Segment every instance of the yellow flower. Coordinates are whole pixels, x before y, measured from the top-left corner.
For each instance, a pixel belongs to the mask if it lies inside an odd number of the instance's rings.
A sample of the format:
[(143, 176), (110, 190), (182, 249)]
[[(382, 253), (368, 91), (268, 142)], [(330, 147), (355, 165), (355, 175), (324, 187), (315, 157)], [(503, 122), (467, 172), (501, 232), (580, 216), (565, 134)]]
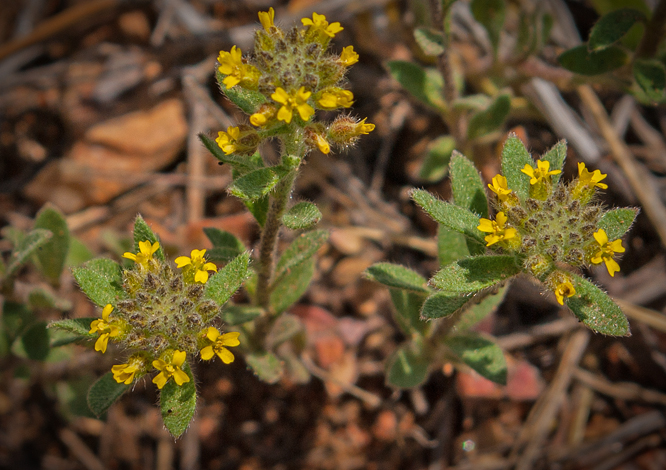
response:
[(487, 243), (487, 246), (490, 246), (501, 241), (510, 239), (515, 237), (517, 233), (516, 228), (505, 228), (507, 217), (503, 212), (499, 212), (496, 216), (496, 220), (492, 221), (488, 219), (482, 218), (480, 220), (480, 224), (477, 228), (481, 231), (491, 233), (484, 238)]
[(322, 136), (318, 134), (316, 134), (315, 139), (315, 143), (319, 150), (324, 154), (329, 154), (330, 152), (330, 146), (326, 139)]
[(342, 107), (347, 108), (352, 106), (354, 97), (352, 92), (347, 90), (339, 89), (334, 88), (324, 92), (321, 97), (316, 103), (323, 109), (328, 110), (333, 110)]
[(564, 281), (556, 286), (555, 292), (554, 292), (557, 300), (560, 305), (564, 305), (563, 304), (564, 297), (572, 297), (576, 292), (574, 286), (568, 281)]
[(206, 262), (204, 256), (206, 252), (206, 249), (200, 250), (191, 250), (191, 257), (181, 256), (175, 259), (178, 268), (182, 268), (189, 266), (195, 271), (194, 280), (203, 284), (206, 283), (209, 277), (208, 270), (217, 272), (217, 267), (214, 263)]
[(375, 125), (371, 123), (365, 123), (365, 122), (367, 118), (364, 118), (364, 119), (356, 124), (355, 132), (354, 130), (355, 135), (368, 134), (375, 129)]
[(306, 18), (301, 19), (302, 24), (309, 27), (307, 31), (313, 31), (324, 35), (332, 38), (338, 33), (344, 29), (339, 22), (337, 22), (330, 24), (326, 19), (325, 15), (320, 15), (313, 11), (313, 15), (312, 19)]
[(532, 166), (526, 163), (525, 167), (520, 171), (531, 177), (530, 184), (534, 185), (541, 181), (546, 181), (550, 182), (550, 176), (561, 173), (561, 170), (555, 170), (549, 171), (550, 163), (547, 161), (537, 160), (537, 168), (532, 167)]
[(488, 188), (496, 194), (499, 201), (503, 202), (507, 200), (508, 196), (512, 191), (512, 190), (508, 188), (507, 181), (505, 177), (499, 174), (492, 178), (492, 185), (488, 183)]
[(258, 14), (259, 20), (265, 30), (265, 31), (269, 32), (271, 27), (274, 26), (274, 22), (275, 12), (271, 6), (267, 12), (259, 12)]
[(154, 253), (159, 249), (159, 242), (152, 243), (148, 240), (139, 243), (139, 253), (135, 254), (134, 253), (126, 252), (123, 255), (123, 257), (134, 261), (142, 268), (148, 268), (150, 262)]
[(232, 88), (243, 81), (249, 82), (253, 84), (258, 81), (260, 73), (255, 67), (242, 63), (242, 53), (239, 47), (233, 46), (230, 52), (224, 51), (220, 51), (218, 58), (219, 65), (218, 69), (220, 73), (227, 75), (223, 80), (224, 85), (228, 88)]
[(587, 169), (583, 162), (578, 162), (579, 184), (591, 188), (597, 187), (604, 190), (609, 187), (605, 184), (600, 182), (608, 176), (602, 173), (598, 169), (591, 173)]
[(609, 274), (613, 277), (615, 273), (620, 270), (618, 263), (613, 258), (615, 253), (621, 253), (625, 252), (625, 249), (622, 245), (622, 241), (619, 239), (610, 242), (606, 233), (602, 228), (592, 235), (600, 246), (598, 250), (592, 257), (590, 261), (594, 264), (600, 264), (603, 260), (608, 270)]
[(240, 333), (236, 332), (233, 332), (222, 334), (214, 327), (209, 327), (205, 336), (212, 343), (200, 350), (201, 358), (204, 360), (211, 360), (215, 354), (226, 364), (229, 364), (235, 360), (234, 355), (226, 347), (234, 347), (240, 344), (238, 337)]
[(240, 135), (240, 129), (237, 127), (233, 127), (228, 127), (226, 132), (222, 131), (219, 131), (216, 141), (218, 145), (223, 151), (223, 152), (228, 155), (233, 153), (238, 149), (236, 144)]
[(352, 65), (357, 63), (359, 59), (359, 55), (354, 51), (353, 46), (344, 47), (340, 56), (340, 63), (345, 66), (348, 67)]
[(170, 362), (167, 362), (161, 358), (153, 361), (152, 365), (161, 372), (151, 381), (157, 385), (158, 389), (162, 389), (172, 376), (179, 387), (190, 381), (189, 376), (183, 371), (181, 367), (185, 361), (187, 352), (175, 350)]
[(111, 304), (107, 304), (103, 310), (101, 319), (97, 319), (91, 322), (89, 334), (99, 333), (100, 335), (95, 344), (94, 350), (105, 353), (108, 344), (109, 338), (118, 336), (119, 332), (119, 328), (109, 322), (109, 316), (114, 308)]
[(119, 383), (123, 383), (128, 385), (132, 383), (135, 377), (138, 372), (143, 372), (145, 366), (145, 362), (143, 358), (136, 356), (131, 356), (126, 364), (114, 365), (111, 370), (113, 374), (113, 378)]
[(290, 94), (280, 87), (277, 87), (275, 92), (271, 96), (272, 99), (282, 105), (277, 114), (278, 120), (283, 121), (289, 124), (292, 119), (294, 109), (296, 109), (303, 121), (308, 121), (314, 113), (314, 109), (307, 102), (312, 92), (307, 92), (303, 86), (297, 91), (292, 91)]

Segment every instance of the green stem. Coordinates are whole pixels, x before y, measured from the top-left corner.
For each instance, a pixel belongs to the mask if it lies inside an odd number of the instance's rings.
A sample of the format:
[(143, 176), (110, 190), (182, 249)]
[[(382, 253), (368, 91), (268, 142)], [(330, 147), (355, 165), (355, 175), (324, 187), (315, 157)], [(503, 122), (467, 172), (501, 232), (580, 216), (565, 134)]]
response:
[(642, 40), (636, 52), (635, 56), (641, 58), (654, 58), (660, 43), (663, 39), (666, 32), (666, 0), (660, 0), (659, 2), (653, 11), (652, 16), (646, 27)]

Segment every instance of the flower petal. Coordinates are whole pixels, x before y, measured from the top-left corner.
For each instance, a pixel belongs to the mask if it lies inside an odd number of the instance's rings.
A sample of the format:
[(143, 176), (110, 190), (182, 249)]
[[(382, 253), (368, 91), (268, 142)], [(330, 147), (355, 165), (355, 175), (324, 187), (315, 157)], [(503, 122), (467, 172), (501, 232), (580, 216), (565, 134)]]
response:
[(230, 332), (223, 334), (217, 342), (219, 345), (232, 347), (239, 346), (240, 342), (238, 338), (240, 334), (239, 332)]
[(176, 350), (174, 352), (171, 364), (176, 367), (180, 367), (185, 362), (186, 356), (186, 352), (184, 351), (180, 351)]
[(158, 388), (158, 389), (162, 389), (167, 382), (167, 378), (163, 371), (158, 374), (158, 375), (153, 378), (152, 382), (156, 384)]
[(175, 381), (178, 386), (181, 386), (185, 383), (190, 382), (190, 379), (188, 375), (183, 371), (179, 369), (177, 370), (176, 370), (173, 376)]
[(220, 332), (214, 327), (210, 326), (207, 331), (206, 336), (210, 341), (215, 342), (220, 335)]
[(185, 256), (180, 256), (174, 260), (178, 268), (181, 268), (192, 263), (192, 261), (189, 257)]
[(109, 334), (108, 333), (104, 333), (100, 335), (100, 336), (96, 341), (94, 349), (103, 353), (105, 353), (107, 348), (109, 338)]
[(233, 354), (227, 349), (223, 347), (218, 347), (217, 349), (216, 347), (216, 352), (219, 358), (221, 359), (223, 363), (228, 364), (232, 363), (233, 362), (235, 358)]
[(209, 277), (209, 275), (207, 271), (203, 270), (197, 270), (194, 280), (197, 282), (204, 284), (206, 283)]
[(200, 350), (200, 355), (203, 360), (210, 360), (214, 355), (213, 345), (209, 345)]
[(608, 244), (608, 238), (606, 233), (603, 229), (599, 229), (597, 232), (593, 233), (593, 236), (598, 243), (603, 247), (607, 242)]
[(613, 259), (611, 258), (607, 258), (604, 260), (608, 271), (612, 278), (613, 277), (614, 277), (615, 272), (619, 272), (620, 270), (619, 264)]

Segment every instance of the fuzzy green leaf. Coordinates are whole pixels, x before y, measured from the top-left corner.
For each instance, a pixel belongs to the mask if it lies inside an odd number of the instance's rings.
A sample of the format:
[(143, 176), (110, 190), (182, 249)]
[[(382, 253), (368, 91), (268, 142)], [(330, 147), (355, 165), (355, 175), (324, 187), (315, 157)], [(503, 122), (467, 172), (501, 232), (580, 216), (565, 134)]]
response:
[(278, 261), (275, 272), (275, 282), (277, 283), (282, 277), (287, 275), (291, 269), (307, 260), (312, 258), (315, 254), (326, 242), (329, 236), (329, 232), (325, 230), (319, 230), (300, 234), (285, 250)]
[(429, 293), (430, 289), (428, 288), (426, 279), (416, 272), (406, 267), (401, 265), (383, 262), (385, 263), (377, 263), (371, 266), (366, 270), (365, 274), (367, 278), (375, 281), (392, 288), (404, 289), (415, 292), (425, 293)]
[[(506, 286), (499, 288), (497, 292), (489, 295), (479, 302), (465, 309), (455, 326), (456, 330), (460, 332), (471, 328), (485, 318), (499, 306), (505, 297), (509, 287), (509, 282)], [(477, 302), (476, 297), (473, 302)]]
[(37, 322), (29, 327), (25, 333), (20, 337), (21, 348), (25, 353), (26, 357), (33, 360), (43, 361), (48, 355), (50, 351), (49, 336), (46, 322)]
[(387, 362), (386, 383), (390, 386), (402, 389), (414, 388), (424, 383), (428, 376), (428, 371), (430, 363), (430, 357), (424, 351), (422, 346), (417, 342), (411, 341), (400, 346), (389, 358)]
[(635, 80), (650, 100), (657, 102), (662, 102), (666, 96), (666, 68), (662, 62), (656, 60), (636, 59), (633, 65), (633, 73)]
[(281, 379), (284, 369), (282, 362), (277, 356), (270, 352), (266, 352), (260, 353), (258, 352), (245, 355), (245, 360), (247, 364), (258, 378), (264, 382), (271, 384), (276, 383)]
[(591, 30), (588, 42), (588, 48), (592, 51), (600, 51), (614, 44), (622, 38), (636, 22), (646, 22), (647, 19), (643, 13), (634, 9), (627, 8), (617, 10), (613, 11), (601, 17)]
[(5, 300), (2, 305), (2, 315), (0, 319), (2, 327), (0, 332), (6, 334), (10, 342), (20, 335), (34, 320), (35, 316), (24, 303), (9, 301)]
[(467, 242), (467, 237), (460, 233), (452, 230), (443, 225), (440, 224), (438, 230), (438, 259), (441, 267), (445, 266), (459, 259), (470, 255), (470, 251)]
[(471, 7), (471, 11), (475, 19), (486, 29), (495, 54), (497, 53), (500, 37), (500, 33), (503, 27), (506, 13), (506, 6), (504, 0), (472, 0)]
[(403, 87), (407, 91), (423, 103), (440, 110), (443, 105), (442, 98), (443, 80), (440, 74), (434, 69), (425, 69), (415, 64), (404, 61), (389, 61), (387, 64), (390, 75), (400, 83)]
[(471, 301), (472, 297), (471, 296), (452, 294), (442, 292), (438, 292), (428, 297), (424, 303), (421, 312), (421, 319), (426, 320), (440, 318), (449, 316), (461, 309), (466, 304)]
[(478, 229), (479, 221), (479, 217), (470, 211), (447, 202), (441, 201), (427, 191), (421, 190), (414, 190), (409, 194), (417, 204), (437, 222), (476, 241), (483, 243), (484, 235)]
[(83, 242), (70, 234), (70, 244), (66, 261), (66, 266), (73, 267), (78, 267), (94, 258), (93, 254)]
[(558, 56), (558, 61), (562, 67), (575, 73), (582, 75), (591, 76), (606, 73), (621, 67), (627, 63), (629, 59), (628, 54), (621, 48), (617, 46), (610, 46), (597, 52), (590, 52), (586, 44), (575, 47), (564, 52)]
[(108, 372), (94, 383), (89, 390), (87, 397), (87, 402), (90, 409), (98, 418), (105, 413), (115, 401), (116, 401), (127, 391), (131, 388), (131, 385), (116, 382), (111, 372)]
[(417, 293), (402, 289), (389, 288), (393, 305), (395, 309), (395, 313), (394, 317), (398, 325), (405, 335), (409, 336), (416, 332), (422, 334), (429, 328), (428, 324), (420, 320), (420, 312), (424, 301), (426, 297), (425, 294)]
[(13, 277), (21, 266), (26, 262), (28, 258), (51, 239), (52, 234), (49, 230), (41, 229), (34, 229), (26, 235), (14, 249), (10, 258), (9, 258), (5, 273), (5, 280)]
[(208, 227), (203, 229), (204, 233), (213, 245), (213, 248), (207, 251), (207, 256), (211, 261), (216, 262), (225, 263), (242, 254), (245, 250), (244, 244), (235, 236), (229, 232), (218, 229), (216, 228)]
[(466, 209), (481, 217), (488, 217), (488, 203), (485, 191), (485, 187), (480, 175), (473, 163), (467, 158), (458, 152), (454, 150), (450, 166), (451, 182), (454, 202), (458, 206)]
[(256, 91), (248, 90), (239, 86), (235, 86), (231, 88), (227, 88), (223, 81), (225, 76), (216, 70), (216, 78), (221, 91), (238, 107), (247, 114), (254, 114), (262, 104), (267, 101), (266, 97), (262, 94)]
[(621, 238), (631, 227), (638, 213), (638, 209), (630, 208), (617, 208), (608, 211), (602, 215), (597, 227), (605, 231), (610, 241), (611, 241)]
[(429, 145), (419, 172), (419, 177), (425, 181), (432, 183), (439, 181), (448, 174), (449, 163), (456, 144), (454, 139), (450, 136), (443, 136), (433, 140)]
[(521, 171), (527, 163), (535, 168), (536, 165), (522, 141), (512, 132), (507, 139), (502, 150), (501, 157), (501, 165), (502, 173), (507, 180), (507, 186), (514, 191), (522, 202), (529, 197), (530, 177)]
[(430, 284), (446, 293), (471, 294), (496, 285), (521, 272), (521, 267), (512, 255), (483, 255), (459, 260), (443, 268), (430, 280)]
[(37, 252), (37, 256), (41, 270), (49, 281), (54, 284), (58, 283), (61, 274), (64, 267), (69, 249), (70, 241), (69, 230), (64, 215), (53, 205), (47, 203), (38, 213), (35, 222), (34, 228), (49, 230), (53, 235), (50, 240), (43, 245)]
[(208, 280), (205, 285), (204, 296), (214, 301), (220, 306), (224, 305), (241, 286), (243, 282), (248, 278), (249, 253), (245, 252), (234, 259), (212, 276)]
[(72, 307), (72, 303), (66, 299), (57, 297), (53, 292), (42, 287), (35, 287), (30, 292), (28, 296), (28, 303), (32, 309), (56, 309), (64, 312), (70, 310)]
[(273, 290), (270, 296), (270, 305), (276, 313), (280, 313), (286, 310), (294, 304), (306, 291), (314, 274), (315, 264), (314, 258), (309, 258), (299, 264), (294, 266), (277, 282), (276, 282)]
[(468, 132), (468, 138), (470, 140), (482, 137), (495, 131), (499, 130), (509, 115), (511, 108), (511, 97), (507, 94), (501, 94), (492, 102), (488, 108), (473, 115), (469, 121)]
[(443, 34), (439, 31), (425, 27), (419, 27), (414, 30), (414, 38), (426, 55), (431, 56), (438, 56), (444, 52), (445, 48), (445, 39)]
[[(543, 161), (548, 161), (550, 164), (550, 170), (563, 170), (564, 163), (567, 153), (567, 144), (566, 140), (561, 140), (548, 151), (539, 158)], [(562, 174), (561, 172), (559, 174), (551, 176), (553, 185), (557, 184)]]
[(464, 363), (484, 377), (499, 384), (506, 385), (507, 379), (507, 366), (504, 354), (501, 348), (491, 341), (480, 336), (471, 333), (451, 336), (447, 337), (444, 342)]
[(263, 162), (259, 162), (256, 157), (257, 153), (250, 157), (242, 155), (232, 154), (229, 155), (225, 154), (214, 139), (205, 134), (201, 133), (198, 136), (200, 140), (210, 153), (219, 161), (230, 165), (231, 167), (237, 174), (236, 176), (240, 176), (258, 168), (264, 167)]
[(91, 338), (96, 338), (98, 335), (89, 333), (91, 323), (98, 318), (80, 318), (59, 320), (51, 322), (48, 326), (48, 328), (54, 328), (69, 332), (79, 336)]
[(262, 227), (264, 226), (268, 212), (269, 206), (269, 196), (267, 195), (263, 197), (254, 201), (244, 200), (243, 202), (249, 211), (254, 217), (258, 224)]
[(275, 321), (271, 329), (268, 333), (265, 339), (265, 344), (267, 349), (271, 350), (303, 331), (303, 325), (297, 316), (287, 313), (282, 313)]
[[(160, 240), (145, 221), (141, 215), (137, 215), (135, 221), (133, 234), (134, 244), (134, 253), (139, 253), (139, 242), (150, 241), (152, 245)], [(160, 243), (158, 250), (153, 255), (155, 258), (161, 261), (165, 261), (165, 256), (162, 244)]]
[(223, 310), (219, 316), (226, 325), (239, 325), (253, 320), (261, 315), (263, 311), (261, 308), (249, 305), (227, 305)]
[(181, 369), (189, 376), (190, 381), (180, 386), (176, 384), (174, 380), (170, 380), (165, 384), (160, 393), (161, 414), (165, 426), (172, 436), (176, 438), (182, 435), (187, 429), (194, 415), (196, 408), (197, 395), (195, 382), (189, 365), (186, 361)]
[(576, 293), (573, 297), (565, 298), (566, 305), (570, 308), (577, 318), (594, 331), (602, 334), (616, 336), (630, 336), (628, 320), (617, 304), (615, 304), (609, 296), (596, 286), (586, 279), (570, 273)]
[(276, 172), (271, 168), (262, 168), (250, 172), (236, 179), (228, 189), (231, 194), (244, 200), (255, 201), (267, 195), (275, 186), (279, 182), (280, 178)]
[(117, 300), (126, 297), (122, 287), (122, 270), (120, 265), (110, 259), (102, 258), (97, 258), (86, 263), (80, 268), (73, 268), (73, 274), (82, 291), (98, 306), (103, 307), (109, 304), (115, 304)]
[(287, 228), (294, 230), (305, 230), (314, 227), (321, 219), (322, 215), (316, 205), (312, 203), (303, 201), (296, 204), (287, 211), (282, 217), (282, 221)]

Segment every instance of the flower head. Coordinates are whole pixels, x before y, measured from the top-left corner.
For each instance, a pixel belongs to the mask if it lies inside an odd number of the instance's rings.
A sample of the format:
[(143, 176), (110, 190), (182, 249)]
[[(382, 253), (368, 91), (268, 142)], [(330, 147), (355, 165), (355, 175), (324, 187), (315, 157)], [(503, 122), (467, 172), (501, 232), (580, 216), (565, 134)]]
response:
[(608, 176), (606, 174), (602, 174), (600, 170), (594, 170), (594, 172), (589, 172), (583, 162), (578, 163), (579, 180), (579, 184), (580, 184), (588, 188), (593, 188), (597, 187), (601, 189), (606, 189), (609, 187), (605, 184), (600, 182)]
[(229, 126), (226, 132), (222, 131), (219, 131), (216, 141), (218, 145), (223, 151), (227, 155), (234, 153), (237, 149), (237, 142), (240, 136), (240, 129), (237, 127)]
[(323, 92), (317, 103), (321, 109), (332, 110), (342, 107), (347, 108), (352, 106), (354, 97), (352, 92), (338, 88), (334, 88)]
[(507, 200), (508, 196), (512, 191), (512, 190), (508, 188), (507, 179), (499, 174), (492, 178), (492, 184), (488, 184), (488, 188), (496, 194), (499, 201), (503, 202)]
[(550, 162), (541, 160), (538, 160), (536, 169), (527, 163), (524, 168), (520, 171), (531, 177), (530, 184), (533, 185), (537, 184), (539, 182), (545, 181), (550, 182), (550, 176), (561, 173), (561, 170), (555, 170), (549, 171), (550, 166)]
[(138, 355), (133, 355), (128, 359), (128, 363), (116, 365), (112, 366), (113, 378), (119, 383), (123, 383), (127, 385), (131, 384), (134, 380), (138, 372), (141, 376), (145, 372), (146, 360), (142, 357)]
[(491, 233), (484, 238), (487, 243), (487, 246), (490, 246), (501, 241), (510, 239), (516, 237), (517, 232), (515, 228), (506, 228), (505, 225), (507, 221), (507, 216), (502, 212), (497, 213), (495, 221), (483, 218), (480, 219), (480, 224), (477, 228), (481, 231)]
[(207, 330), (205, 336), (211, 343), (200, 350), (202, 360), (211, 360), (216, 354), (225, 364), (229, 364), (235, 360), (234, 355), (226, 347), (234, 347), (240, 344), (238, 337), (241, 333), (235, 332), (221, 334), (216, 328), (211, 326)]
[(153, 378), (152, 382), (156, 384), (159, 389), (162, 389), (172, 376), (177, 385), (180, 386), (190, 381), (189, 375), (182, 370), (182, 366), (186, 358), (186, 352), (182, 351), (176, 350), (170, 359), (165, 360), (161, 358), (153, 361), (152, 365), (161, 372)]
[(209, 277), (208, 271), (213, 271), (217, 272), (217, 267), (214, 263), (206, 262), (204, 256), (206, 252), (206, 249), (200, 250), (191, 250), (191, 257), (181, 256), (175, 259), (178, 268), (182, 268), (189, 266), (190, 270), (194, 271), (194, 281), (202, 284), (206, 283)]
[(622, 241), (619, 239), (610, 242), (606, 233), (603, 229), (600, 229), (592, 235), (599, 245), (598, 249), (592, 256), (590, 261), (594, 264), (599, 264), (604, 261), (609, 273), (613, 277), (615, 273), (620, 270), (618, 263), (613, 259), (615, 253), (621, 253), (625, 252), (625, 248), (622, 245)]
[(570, 281), (566, 280), (563, 282), (559, 283), (556, 287), (554, 292), (557, 300), (560, 305), (563, 305), (564, 297), (572, 297), (576, 292), (574, 287)]
[(230, 52), (224, 51), (220, 51), (218, 58), (219, 65), (218, 69), (220, 73), (227, 75), (223, 80), (224, 85), (228, 88), (232, 88), (240, 83), (245, 81), (252, 88), (259, 79), (260, 73), (254, 66), (243, 63), (241, 50), (237, 46), (233, 46)]
[(312, 19), (306, 18), (301, 19), (302, 24), (309, 27), (308, 32), (314, 32), (322, 36), (327, 36), (328, 38), (332, 38), (344, 29), (339, 22), (332, 23), (330, 24), (326, 19), (325, 15), (321, 15), (314, 12)]
[(267, 12), (259, 12), (258, 14), (259, 20), (263, 27), (265, 31), (269, 32), (270, 28), (274, 26), (275, 11), (271, 6)]
[(357, 63), (359, 59), (359, 54), (354, 51), (353, 46), (348, 46), (343, 49), (339, 60), (342, 65), (348, 67)]
[(294, 108), (298, 113), (303, 121), (308, 121), (314, 113), (314, 109), (307, 102), (312, 93), (308, 91), (305, 91), (305, 87), (300, 87), (299, 90), (288, 93), (281, 87), (277, 87), (275, 92), (270, 96), (273, 100), (282, 105), (277, 114), (277, 119), (286, 122), (288, 125), (292, 119)]
[(145, 241), (139, 242), (139, 253), (135, 254), (134, 253), (126, 252), (123, 255), (123, 257), (134, 261), (143, 269), (147, 269), (154, 253), (160, 248), (159, 242), (152, 243), (148, 240)]
[(115, 325), (109, 322), (109, 317), (114, 308), (111, 304), (107, 304), (103, 310), (101, 319), (97, 319), (91, 322), (89, 334), (99, 333), (100, 335), (95, 344), (95, 350), (105, 353), (108, 343), (110, 337), (115, 337), (119, 335), (120, 331), (117, 325)]

